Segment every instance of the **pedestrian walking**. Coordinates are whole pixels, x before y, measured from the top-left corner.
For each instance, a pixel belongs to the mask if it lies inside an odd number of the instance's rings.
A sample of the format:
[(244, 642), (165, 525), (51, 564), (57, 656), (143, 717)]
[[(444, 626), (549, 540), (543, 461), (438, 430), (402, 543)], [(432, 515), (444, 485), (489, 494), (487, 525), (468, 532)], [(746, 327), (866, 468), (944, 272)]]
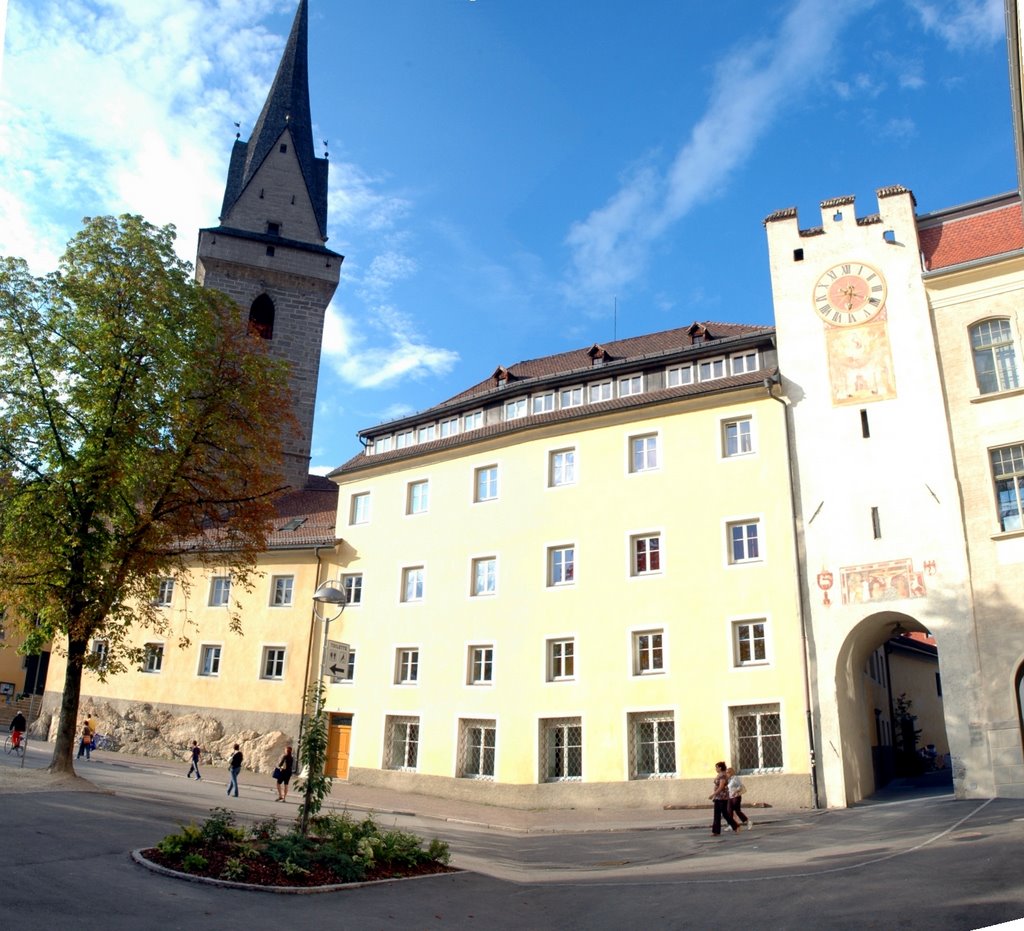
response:
[(721, 835), (721, 822), (723, 817), (733, 832), (738, 830), (737, 823), (729, 811), (728, 777), (726, 773), (727, 767), (723, 760), (715, 764), (716, 773), (713, 792), (710, 798), (713, 802), (714, 808), (713, 824), (711, 832), (713, 836)]
[(199, 767), (203, 750), (199, 747), (198, 742), (194, 740), (189, 751), (190, 767), (187, 774), (187, 778), (191, 778), (194, 772), (197, 781), (201, 780), (200, 768)]
[(294, 769), (294, 761), (292, 747), (289, 745), (277, 766), (274, 773), (276, 781), (278, 796), (277, 801), (285, 801), (287, 796), (289, 783)]
[(234, 746), (234, 752), (229, 763), (229, 782), (227, 788), (227, 794), (238, 797), (238, 776), (240, 772), (243, 760), (243, 755), (237, 742)]
[(730, 815), (746, 826), (749, 831), (754, 824), (742, 810), (742, 795), (745, 790), (745, 786), (733, 767), (728, 767), (726, 771), (728, 778), (728, 810)]
[(82, 727), (77, 757), (80, 760), (84, 754), (86, 760), (91, 760), (92, 738), (92, 731), (89, 725), (88, 721), (84, 721)]

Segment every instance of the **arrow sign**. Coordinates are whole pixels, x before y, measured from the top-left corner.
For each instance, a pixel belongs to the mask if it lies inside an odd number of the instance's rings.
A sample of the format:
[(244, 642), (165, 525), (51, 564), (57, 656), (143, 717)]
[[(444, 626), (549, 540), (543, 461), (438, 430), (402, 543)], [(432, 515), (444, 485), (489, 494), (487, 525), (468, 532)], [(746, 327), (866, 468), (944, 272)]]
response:
[(350, 645), (346, 643), (328, 640), (324, 657), (324, 669), (331, 673), (332, 677), (336, 678), (346, 673), (349, 662)]

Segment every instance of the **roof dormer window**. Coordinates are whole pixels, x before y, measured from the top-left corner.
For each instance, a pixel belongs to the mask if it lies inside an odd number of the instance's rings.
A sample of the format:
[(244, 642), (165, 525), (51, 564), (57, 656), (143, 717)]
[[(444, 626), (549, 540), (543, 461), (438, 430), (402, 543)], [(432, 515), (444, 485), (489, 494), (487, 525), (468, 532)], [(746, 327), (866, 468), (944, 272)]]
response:
[(279, 145), (279, 152), (282, 153), (287, 153), (288, 149), (287, 144), (283, 143)]

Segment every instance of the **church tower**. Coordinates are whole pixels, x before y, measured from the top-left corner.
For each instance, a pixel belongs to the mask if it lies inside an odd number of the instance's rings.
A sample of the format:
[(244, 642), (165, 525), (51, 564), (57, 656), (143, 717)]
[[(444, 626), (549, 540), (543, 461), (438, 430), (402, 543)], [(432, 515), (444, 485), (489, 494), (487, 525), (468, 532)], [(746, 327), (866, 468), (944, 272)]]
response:
[(274, 82), (248, 142), (236, 139), (231, 155), (219, 226), (200, 230), (196, 268), (198, 283), (225, 292), (239, 304), (254, 329), (271, 344), (273, 354), (289, 363), (289, 382), (296, 428), (284, 437), (284, 475), (292, 489), (302, 489), (307, 483), (325, 309), (336, 290), (343, 257), (326, 247), (328, 161), (314, 154), (307, 66), (308, 0), (301, 0)]

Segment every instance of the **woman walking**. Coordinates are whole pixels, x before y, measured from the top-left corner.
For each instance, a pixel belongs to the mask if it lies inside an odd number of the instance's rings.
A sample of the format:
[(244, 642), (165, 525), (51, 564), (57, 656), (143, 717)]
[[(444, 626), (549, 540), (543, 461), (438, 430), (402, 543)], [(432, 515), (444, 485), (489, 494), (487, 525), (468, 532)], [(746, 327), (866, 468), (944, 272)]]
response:
[(276, 781), (278, 796), (277, 801), (285, 801), (288, 791), (288, 787), (294, 768), (294, 761), (292, 747), (289, 745), (278, 764), (276, 771)]
[(714, 806), (714, 814), (711, 835), (716, 836), (721, 835), (721, 821), (723, 817), (733, 832), (738, 830), (737, 823), (729, 810), (729, 797), (727, 769), (726, 764), (721, 761), (715, 764), (716, 770), (713, 793), (710, 797)]

